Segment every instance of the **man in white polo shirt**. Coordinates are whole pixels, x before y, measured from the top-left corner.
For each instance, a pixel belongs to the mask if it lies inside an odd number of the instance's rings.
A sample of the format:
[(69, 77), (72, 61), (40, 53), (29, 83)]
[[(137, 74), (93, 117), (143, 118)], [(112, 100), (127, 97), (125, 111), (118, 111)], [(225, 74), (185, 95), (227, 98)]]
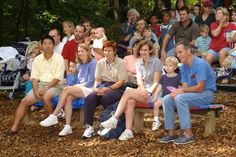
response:
[(24, 118), (27, 108), (32, 105), (36, 103), (37, 101), (42, 100), (44, 103), (44, 109), (46, 113), (46, 114), (50, 115), (53, 111), (53, 107), (52, 106), (51, 101), (54, 96), (59, 95), (63, 87), (59, 82), (64, 79), (63, 78), (65, 69), (63, 57), (57, 53), (54, 53), (53, 50), (55, 44), (53, 38), (50, 36), (46, 36), (41, 40), (43, 53), (37, 56), (34, 60), (32, 64), (31, 81), (32, 79), (32, 89), (21, 101), (17, 109), (14, 121), (14, 123), (10, 130), (6, 132), (8, 136), (9, 135), (13, 135), (17, 133), (18, 129), (18, 127), (23, 118)]
[(57, 52), (55, 53), (61, 54), (64, 46), (64, 44), (65, 43), (61, 42), (61, 33), (58, 29), (54, 28), (53, 28), (49, 31), (48, 35), (52, 37), (53, 38), (55, 43), (54, 52)]

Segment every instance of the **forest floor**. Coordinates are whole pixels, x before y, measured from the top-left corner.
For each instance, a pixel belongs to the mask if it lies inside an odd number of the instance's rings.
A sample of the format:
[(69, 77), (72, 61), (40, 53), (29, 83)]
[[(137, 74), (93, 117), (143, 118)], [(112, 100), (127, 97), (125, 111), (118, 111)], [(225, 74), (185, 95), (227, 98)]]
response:
[[(154, 132), (151, 131), (152, 118), (152, 114), (145, 114), (145, 129), (140, 133), (135, 132), (135, 138), (127, 141), (111, 140), (107, 140), (101, 137), (97, 136), (90, 139), (82, 140), (81, 135), (83, 134), (84, 128), (78, 121), (73, 120), (73, 134), (62, 138), (57, 136), (59, 132), (63, 127), (64, 121), (62, 121), (55, 127), (55, 131), (51, 134), (47, 133), (47, 129), (42, 127), (37, 123), (41, 120), (45, 118), (45, 114), (38, 112), (33, 112), (32, 117), (33, 121), (27, 125), (22, 124), (17, 135), (13, 136), (5, 136), (3, 132), (10, 128), (12, 124), (15, 112), (16, 109), (21, 99), (9, 100), (5, 99), (2, 92), (0, 95), (0, 157), (54, 157), (91, 156), (214, 156), (218, 157), (225, 156), (236, 156), (236, 92), (217, 91), (215, 95), (216, 97), (215, 103), (221, 103), (225, 105), (224, 111), (216, 122), (216, 133), (208, 137), (204, 137), (204, 119), (200, 118), (192, 118), (193, 131), (196, 137), (196, 142), (186, 145), (176, 145), (172, 143), (164, 144), (159, 143), (158, 141), (164, 134), (163, 124), (160, 129)], [(95, 124), (95, 128), (98, 128), (98, 110), (96, 113)]]

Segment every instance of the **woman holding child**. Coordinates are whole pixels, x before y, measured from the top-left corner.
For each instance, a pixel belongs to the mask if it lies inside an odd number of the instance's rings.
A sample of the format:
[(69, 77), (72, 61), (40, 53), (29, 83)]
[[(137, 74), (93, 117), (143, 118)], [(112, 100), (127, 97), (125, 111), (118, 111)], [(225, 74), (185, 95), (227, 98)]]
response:
[(139, 103), (146, 103), (152, 100), (153, 100), (152, 94), (154, 93), (158, 85), (162, 72), (162, 65), (161, 61), (157, 58), (155, 56), (156, 52), (153, 43), (149, 40), (144, 40), (139, 43), (138, 50), (138, 55), (143, 59), (136, 64), (137, 78), (137, 82), (139, 87), (136, 89), (127, 89), (123, 95), (120, 101), (116, 111), (113, 117), (106, 121), (101, 123), (101, 125), (105, 128), (116, 128), (117, 124), (118, 124), (118, 120), (122, 113), (125, 111), (126, 117), (126, 129), (121, 135), (119, 138), (121, 140), (127, 140), (134, 137), (132, 129), (133, 125), (134, 109), (138, 102)]
[(72, 109), (72, 101), (76, 98), (84, 98), (88, 96), (89, 94), (93, 92), (94, 76), (96, 66), (96, 62), (95, 60), (91, 58), (89, 45), (84, 44), (79, 44), (78, 47), (77, 58), (78, 84), (71, 86), (64, 87), (64, 88), (60, 96), (60, 98), (56, 108), (52, 114), (47, 118), (39, 123), (41, 124), (39, 125), (46, 127), (57, 124), (58, 120), (57, 115), (64, 106), (66, 124), (63, 129), (59, 134), (59, 136), (64, 136), (68, 135), (72, 133), (72, 128), (70, 124), (71, 123)]

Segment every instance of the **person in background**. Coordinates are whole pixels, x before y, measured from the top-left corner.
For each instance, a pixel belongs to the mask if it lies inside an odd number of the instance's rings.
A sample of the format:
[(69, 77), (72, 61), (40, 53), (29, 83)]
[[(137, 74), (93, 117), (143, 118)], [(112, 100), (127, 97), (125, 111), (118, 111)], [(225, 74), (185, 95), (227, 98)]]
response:
[(235, 7), (232, 11), (231, 18), (232, 23), (235, 25), (236, 25), (236, 9)]
[(180, 21), (180, 16), (179, 12), (182, 7), (187, 6), (187, 4), (185, 0), (176, 0), (175, 7), (175, 9), (177, 21)]
[(122, 25), (122, 33), (123, 33), (125, 37), (124, 36), (124, 41), (128, 42), (133, 35), (133, 34), (136, 29), (136, 23), (138, 20), (138, 19), (140, 16), (139, 12), (136, 9), (132, 8), (128, 10), (127, 15), (127, 19)]
[(209, 27), (205, 24), (201, 25), (200, 26), (200, 36), (196, 39), (195, 46), (197, 47), (199, 54), (196, 54), (199, 56), (203, 58), (205, 58), (211, 42), (211, 37), (209, 35)]
[(165, 36), (162, 44), (161, 59), (163, 61), (165, 61), (166, 57), (171, 56), (175, 56), (175, 48), (170, 49), (172, 50), (167, 51), (167, 46), (169, 42), (172, 37), (175, 37), (175, 42), (177, 43), (180, 41), (187, 41), (193, 45), (195, 44), (195, 41), (196, 39), (199, 35), (199, 28), (198, 24), (194, 23), (189, 17), (189, 9), (187, 6), (183, 6), (185, 7), (180, 8), (179, 12), (180, 16), (180, 21), (174, 23)]
[(125, 112), (126, 128), (124, 132), (120, 135), (119, 140), (126, 140), (130, 139), (134, 137), (132, 129), (133, 129), (134, 110), (136, 105), (139, 103), (146, 103), (150, 102), (153, 98), (153, 94), (155, 91), (157, 87), (159, 81), (162, 74), (162, 65), (161, 61), (157, 58), (155, 58), (156, 54), (155, 48), (153, 44), (150, 40), (144, 40), (139, 43), (138, 50), (138, 54), (142, 59), (136, 64), (137, 78), (138, 88), (136, 89), (126, 89), (126, 90), (120, 100), (118, 106), (114, 115), (106, 121), (102, 122), (101, 125), (105, 128), (111, 128), (113, 129), (117, 127), (119, 117)]
[[(215, 16), (216, 15), (212, 12), (212, 8), (213, 4), (211, 0), (207, 0), (202, 2), (203, 6), (202, 9), (203, 10), (202, 13), (198, 14), (200, 15), (195, 18), (195, 21), (199, 26), (203, 24), (209, 25), (208, 26), (210, 29), (211, 24), (212, 23), (216, 21)], [(210, 30), (209, 34), (211, 32)]]
[(76, 25), (74, 33), (75, 39), (71, 39), (73, 40), (67, 42), (64, 46), (63, 48), (62, 55), (64, 59), (66, 71), (66, 74), (69, 74), (69, 63), (72, 62), (70, 61), (75, 62), (77, 50), (78, 48), (78, 44), (84, 43), (85, 37), (84, 39), (84, 34), (86, 30), (84, 26), (80, 24)]
[(96, 29), (95, 32), (94, 38), (92, 46), (92, 54), (94, 57), (96, 61), (97, 61), (104, 57), (103, 50), (102, 50), (104, 42), (107, 41), (107, 38), (105, 34), (105, 29), (102, 27), (100, 27)]
[(171, 9), (170, 12), (170, 16), (171, 14), (170, 19), (170, 23), (173, 24), (177, 21), (176, 12), (176, 10), (175, 9)]
[(54, 28), (50, 30), (48, 34), (50, 36), (54, 39), (55, 43), (54, 52), (56, 53), (61, 54), (64, 46), (64, 44), (65, 43), (61, 42), (61, 34), (59, 30), (55, 28)]
[(75, 27), (73, 22), (71, 21), (65, 21), (62, 23), (63, 31), (66, 35), (64, 38), (63, 36), (62, 43), (66, 44), (65, 43), (68, 41), (70, 41), (74, 39), (75, 38), (74, 33)]
[(137, 51), (138, 45), (141, 40), (137, 40), (134, 44), (131, 52), (130, 55), (125, 56), (123, 60), (125, 65), (128, 77), (127, 80), (128, 83), (132, 83), (137, 84), (136, 71), (136, 63), (141, 60), (140, 56), (138, 56), (138, 52)]
[(160, 48), (158, 41), (156, 42), (152, 37), (152, 28), (150, 26), (146, 26), (144, 29), (143, 36), (144, 36), (144, 40), (150, 40), (154, 45), (156, 49), (157, 54), (156, 52), (156, 54), (159, 59), (159, 55), (158, 57)]
[(153, 31), (159, 39), (160, 36), (160, 32), (161, 34), (160, 30), (160, 26), (158, 24), (158, 20), (156, 16), (154, 15), (152, 15), (149, 19), (149, 20), (151, 24), (152, 31)]
[(89, 44), (92, 49), (93, 42), (95, 38), (95, 32), (97, 28), (96, 27), (92, 27), (94, 28), (91, 28), (89, 35), (89, 36), (85, 38), (85, 42), (88, 46)]
[[(193, 13), (195, 16), (195, 17), (199, 16), (201, 8), (201, 5), (198, 3), (196, 3), (193, 8)], [(196, 19), (192, 20), (195, 21), (195, 20)]]
[(227, 9), (222, 7), (220, 7), (216, 9), (216, 22), (212, 23), (211, 25), (211, 29), (212, 41), (209, 46), (209, 49), (205, 58), (208, 63), (211, 64), (215, 61), (219, 60), (220, 66), (223, 67), (223, 63), (228, 53), (231, 49), (228, 39), (226, 39), (226, 35), (228, 31), (236, 30), (236, 26), (233, 24), (229, 22), (229, 14)]
[[(171, 15), (170, 11), (166, 10), (164, 11), (163, 12), (162, 24), (160, 25), (161, 33), (160, 39), (159, 42), (160, 48), (162, 48), (163, 41), (165, 36), (170, 28), (172, 27), (172, 22), (170, 21)], [(174, 48), (174, 37), (172, 37), (169, 41), (167, 45), (166, 52), (167, 50), (167, 52), (173, 48)], [(160, 54), (159, 55), (160, 57)]]
[(90, 32), (93, 27), (93, 25), (92, 21), (88, 20), (83, 20), (85, 21), (81, 24), (85, 26), (86, 30), (85, 34), (84, 35), (85, 39), (86, 38), (90, 36)]
[[(138, 42), (143, 39), (143, 36), (141, 32), (137, 31), (136, 32), (135, 30), (134, 35), (132, 38), (133, 41), (132, 42), (134, 41), (135, 44), (138, 40)], [(133, 47), (127, 47), (127, 53), (128, 55), (133, 53), (133, 49), (134, 45)]]

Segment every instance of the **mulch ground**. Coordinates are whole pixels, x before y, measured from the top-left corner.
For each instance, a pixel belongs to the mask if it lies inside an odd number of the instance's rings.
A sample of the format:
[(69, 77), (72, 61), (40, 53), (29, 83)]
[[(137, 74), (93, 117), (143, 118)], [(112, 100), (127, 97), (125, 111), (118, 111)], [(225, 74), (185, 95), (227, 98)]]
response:
[[(93, 156), (218, 156), (236, 156), (236, 93), (230, 92), (218, 91), (216, 94), (216, 103), (221, 103), (225, 105), (225, 110), (217, 120), (216, 129), (216, 133), (208, 137), (203, 137), (204, 129), (204, 119), (200, 118), (193, 118), (192, 121), (193, 128), (196, 138), (196, 142), (186, 145), (176, 145), (172, 143), (166, 144), (161, 144), (157, 142), (164, 134), (163, 124), (158, 131), (154, 132), (151, 131), (152, 115), (150, 114), (145, 115), (145, 129), (140, 133), (135, 133), (135, 138), (128, 141), (108, 140), (102, 138), (98, 136), (85, 140), (81, 140), (81, 135), (83, 134), (84, 128), (78, 121), (73, 120), (73, 134), (62, 138), (57, 136), (59, 132), (63, 127), (64, 121), (62, 121), (55, 127), (55, 131), (53, 133), (49, 134), (46, 129), (38, 125), (39, 121), (45, 118), (44, 113), (36, 112), (32, 113), (33, 122), (27, 125), (21, 125), (20, 130), (16, 136), (4, 136), (3, 132), (8, 129), (9, 129), (12, 124), (15, 112), (20, 99), (10, 100), (5, 99), (2, 92), (0, 95), (0, 123), (1, 121), (0, 130), (0, 157), (45, 157), (43, 156), (52, 157)], [(95, 128), (98, 128), (98, 113), (96, 113)]]

